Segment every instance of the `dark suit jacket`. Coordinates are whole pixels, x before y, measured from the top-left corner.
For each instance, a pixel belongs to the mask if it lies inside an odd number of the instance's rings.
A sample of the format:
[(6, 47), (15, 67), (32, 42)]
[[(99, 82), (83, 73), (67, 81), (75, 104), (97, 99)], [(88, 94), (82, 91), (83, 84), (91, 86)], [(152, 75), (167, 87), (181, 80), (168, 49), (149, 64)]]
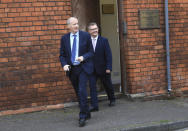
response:
[(109, 43), (107, 39), (103, 37), (99, 36), (98, 37), (97, 42), (94, 54), (94, 66), (96, 73), (100, 75), (104, 75), (106, 73), (106, 69), (112, 70), (112, 55)]
[[(91, 40), (90, 36), (87, 32), (79, 31), (79, 51), (78, 56), (83, 56), (85, 61), (81, 62), (81, 66), (84, 71), (89, 74), (91, 74), (93, 72), (94, 66), (93, 68), (93, 63), (92, 58), (94, 54)], [(61, 39), (60, 55), (60, 59), (62, 67), (64, 67), (64, 65), (72, 65), (71, 58), (71, 54), (70, 37), (70, 33), (63, 35)]]

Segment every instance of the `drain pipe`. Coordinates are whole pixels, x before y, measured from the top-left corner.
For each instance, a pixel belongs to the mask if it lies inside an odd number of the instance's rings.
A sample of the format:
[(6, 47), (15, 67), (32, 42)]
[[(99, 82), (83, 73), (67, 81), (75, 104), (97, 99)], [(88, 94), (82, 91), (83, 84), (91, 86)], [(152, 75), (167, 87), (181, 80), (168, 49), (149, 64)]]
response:
[(168, 19), (169, 21), (168, 14), (168, 0), (165, 0), (165, 20), (166, 34), (166, 50), (167, 64), (167, 73), (168, 87), (168, 91), (169, 95), (171, 91), (171, 82), (170, 67), (170, 56), (169, 41), (169, 23)]

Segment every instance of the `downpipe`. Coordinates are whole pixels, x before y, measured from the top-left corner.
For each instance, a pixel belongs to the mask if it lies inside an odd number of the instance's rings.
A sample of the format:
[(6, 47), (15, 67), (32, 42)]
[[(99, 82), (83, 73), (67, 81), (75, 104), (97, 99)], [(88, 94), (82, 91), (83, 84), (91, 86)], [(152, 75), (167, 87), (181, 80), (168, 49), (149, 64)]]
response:
[(170, 96), (171, 92), (171, 81), (170, 66), (170, 56), (169, 41), (169, 25), (168, 10), (168, 0), (165, 0), (165, 24), (166, 38), (166, 50), (167, 64), (167, 74), (168, 88), (168, 93)]

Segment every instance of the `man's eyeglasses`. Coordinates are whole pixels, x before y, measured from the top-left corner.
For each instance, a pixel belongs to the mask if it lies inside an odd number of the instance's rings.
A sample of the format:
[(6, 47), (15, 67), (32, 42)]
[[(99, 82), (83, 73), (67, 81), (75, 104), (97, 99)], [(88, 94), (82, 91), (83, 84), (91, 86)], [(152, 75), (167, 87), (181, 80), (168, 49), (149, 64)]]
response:
[(94, 28), (92, 29), (88, 29), (91, 30), (97, 30), (99, 28)]

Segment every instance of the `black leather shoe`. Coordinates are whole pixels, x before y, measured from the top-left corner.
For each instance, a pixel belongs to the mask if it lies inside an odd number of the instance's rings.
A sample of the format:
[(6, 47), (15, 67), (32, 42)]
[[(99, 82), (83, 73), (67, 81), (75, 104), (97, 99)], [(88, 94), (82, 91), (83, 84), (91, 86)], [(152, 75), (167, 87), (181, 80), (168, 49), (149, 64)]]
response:
[(86, 119), (85, 118), (81, 118), (80, 120), (79, 118), (79, 127), (81, 127), (85, 126), (86, 122)]
[(99, 111), (99, 108), (97, 107), (92, 107), (88, 110), (91, 112), (94, 112)]
[(110, 107), (115, 106), (115, 101), (110, 101), (109, 105)]
[(86, 117), (86, 121), (87, 120), (91, 118), (91, 113), (88, 113)]

